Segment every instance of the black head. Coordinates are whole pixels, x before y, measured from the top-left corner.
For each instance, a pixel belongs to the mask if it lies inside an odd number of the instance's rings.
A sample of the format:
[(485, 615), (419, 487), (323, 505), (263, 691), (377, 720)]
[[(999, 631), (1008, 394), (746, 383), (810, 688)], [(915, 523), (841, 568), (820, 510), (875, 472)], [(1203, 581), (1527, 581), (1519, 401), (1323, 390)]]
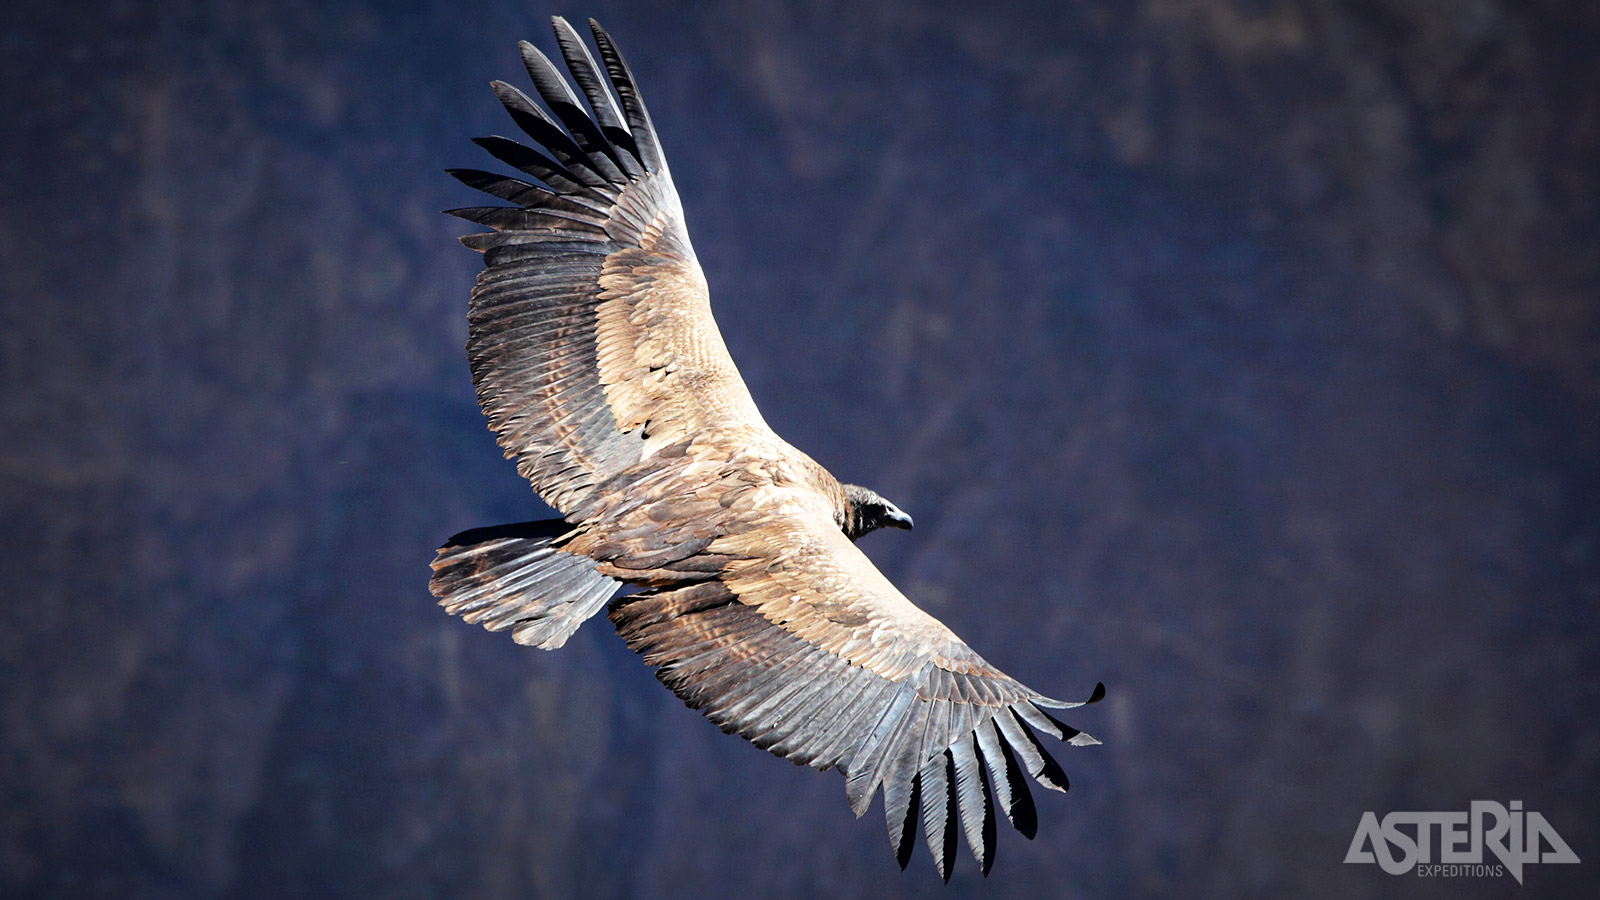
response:
[(865, 534), (885, 526), (910, 530), (913, 526), (912, 518), (873, 490), (847, 483), (844, 487), (846, 503), (845, 517), (841, 527), (845, 534), (853, 541)]

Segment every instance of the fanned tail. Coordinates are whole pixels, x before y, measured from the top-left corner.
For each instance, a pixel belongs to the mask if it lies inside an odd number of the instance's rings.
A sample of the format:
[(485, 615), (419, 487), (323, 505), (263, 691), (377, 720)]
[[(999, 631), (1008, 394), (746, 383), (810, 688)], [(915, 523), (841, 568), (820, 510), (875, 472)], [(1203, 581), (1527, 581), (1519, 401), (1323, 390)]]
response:
[(555, 544), (571, 527), (562, 520), (551, 520), (474, 529), (457, 534), (438, 550), (429, 587), (446, 611), (494, 632), (510, 628), (515, 642), (550, 650), (562, 646), (578, 627), (603, 607), (621, 584), (595, 570), (593, 560), (560, 550)]

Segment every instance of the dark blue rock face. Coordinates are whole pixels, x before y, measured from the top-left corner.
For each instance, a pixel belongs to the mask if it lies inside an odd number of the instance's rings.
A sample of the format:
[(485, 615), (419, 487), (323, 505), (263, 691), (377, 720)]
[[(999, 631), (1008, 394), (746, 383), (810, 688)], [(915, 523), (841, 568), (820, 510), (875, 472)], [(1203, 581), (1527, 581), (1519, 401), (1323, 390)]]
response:
[[(546, 897), (1504, 897), (1509, 877), (1420, 878), (1342, 862), (1363, 811), (1466, 810), (1473, 799), (1521, 800), (1558, 830), (1584, 863), (1526, 867), (1528, 896), (1595, 896), (1600, 883), (1600, 544), (1600, 17), (1591, 4), (1178, 2), (993, 3), (616, 3), (569, 9), (477, 2), (12, 3), (0, 16), (0, 769), (0, 895), (19, 898)], [(890, 578), (993, 662), (1047, 694), (1074, 697), (1105, 680), (1109, 699), (1072, 717), (1106, 746), (1060, 753), (1074, 791), (1041, 797), (1038, 840), (1002, 835), (995, 870), (982, 885), (969, 858), (940, 889), (922, 850), (905, 875), (894, 866), (877, 809), (853, 822), (838, 778), (791, 767), (719, 732), (659, 687), (601, 620), (549, 655), (444, 617), (425, 590), (432, 549), (455, 530), (543, 514), (483, 427), (464, 365), (465, 301), (479, 263), (440, 210), (479, 202), (440, 170), (490, 164), (467, 138), (511, 131), (486, 82), (521, 79), (517, 38), (549, 47), (546, 14), (600, 17), (626, 50), (665, 142), (726, 341), (772, 426), (846, 480), (871, 485), (916, 517), (917, 529), (862, 542)]]

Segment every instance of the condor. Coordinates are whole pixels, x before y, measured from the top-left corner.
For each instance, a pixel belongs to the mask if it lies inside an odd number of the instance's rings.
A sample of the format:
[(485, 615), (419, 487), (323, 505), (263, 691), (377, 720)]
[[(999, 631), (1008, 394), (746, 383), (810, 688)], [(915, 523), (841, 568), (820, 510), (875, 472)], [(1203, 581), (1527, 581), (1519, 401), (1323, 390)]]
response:
[[(556, 40), (581, 97), (541, 51), (524, 41), (521, 55), (543, 106), (507, 83), (492, 86), (513, 120), (543, 151), (502, 137), (480, 138), (479, 146), (532, 180), (454, 169), (457, 179), (513, 205), (452, 210), (453, 215), (491, 229), (462, 238), (485, 261), (469, 306), (469, 360), (479, 402), (503, 450), (562, 520), (477, 529), (457, 535), (438, 551), (430, 587), (447, 611), (536, 647), (559, 648), (584, 621), (604, 607), (620, 635), (680, 698), (722, 728), (795, 763), (843, 772), (848, 802), (859, 817), (881, 788), (892, 847), (902, 868), (911, 852), (918, 817), (941, 877), (949, 879), (958, 824), (984, 873), (993, 859), (995, 807), (1030, 838), (1037, 820), (1025, 776), (1060, 791), (1069, 783), (1035, 732), (1082, 746), (1098, 742), (1043, 711), (1081, 705), (1048, 699), (990, 666), (943, 624), (914, 605), (881, 574), (852, 541), (879, 526), (911, 528), (912, 519), (874, 491), (841, 482), (767, 426), (723, 344), (662, 148), (630, 71), (606, 32), (590, 21), (603, 69), (567, 22), (554, 19)], [(612, 600), (624, 584), (640, 589)]]

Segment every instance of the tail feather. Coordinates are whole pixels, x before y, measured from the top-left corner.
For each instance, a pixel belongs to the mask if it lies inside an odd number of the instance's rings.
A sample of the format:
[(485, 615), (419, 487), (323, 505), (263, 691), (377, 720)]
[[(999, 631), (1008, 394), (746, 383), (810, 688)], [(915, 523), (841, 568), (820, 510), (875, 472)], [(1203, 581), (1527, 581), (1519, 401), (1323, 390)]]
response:
[(595, 570), (593, 561), (554, 546), (571, 527), (559, 519), (468, 530), (453, 537), (437, 552), (429, 587), (446, 611), (494, 632), (510, 628), (515, 642), (551, 650), (560, 647), (583, 622), (600, 610), (621, 584)]

